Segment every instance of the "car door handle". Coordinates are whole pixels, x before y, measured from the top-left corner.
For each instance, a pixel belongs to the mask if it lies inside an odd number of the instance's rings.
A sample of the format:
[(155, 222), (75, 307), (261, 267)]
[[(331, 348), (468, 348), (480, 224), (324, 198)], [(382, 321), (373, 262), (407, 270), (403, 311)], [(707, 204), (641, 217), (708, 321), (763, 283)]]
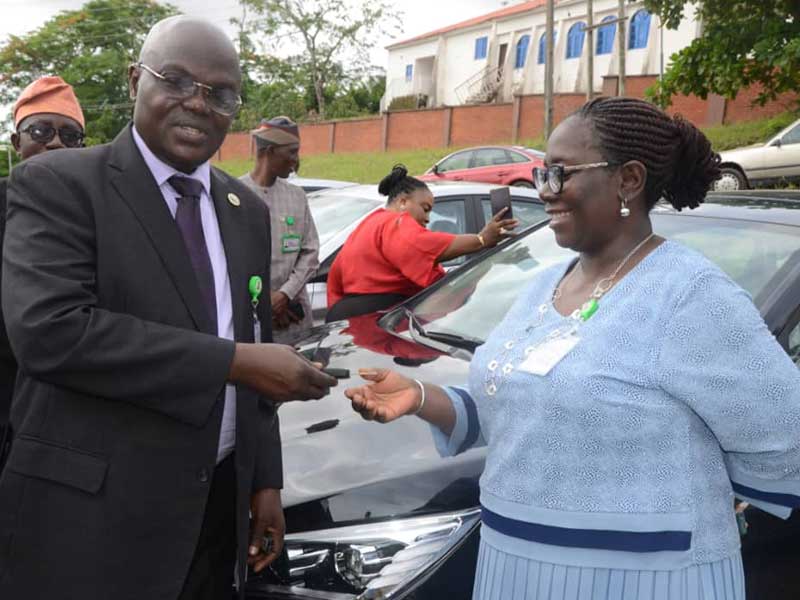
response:
[(459, 176), (456, 176), (452, 178), (455, 180), (459, 180), (459, 181), (463, 180), (463, 177)]
[(500, 176), (505, 176), (509, 174), (509, 171), (499, 171), (498, 174)]

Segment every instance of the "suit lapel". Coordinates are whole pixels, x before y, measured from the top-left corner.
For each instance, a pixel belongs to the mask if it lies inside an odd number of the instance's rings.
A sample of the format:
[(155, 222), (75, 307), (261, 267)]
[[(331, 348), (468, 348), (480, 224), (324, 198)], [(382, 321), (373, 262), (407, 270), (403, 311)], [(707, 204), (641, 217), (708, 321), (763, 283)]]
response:
[(235, 206), (228, 200), (229, 188), (216, 171), (212, 167), (211, 174), (211, 193), (219, 225), (222, 240), (225, 251), (233, 311), (234, 333), (236, 341), (245, 339), (249, 306), (248, 293), (248, 275), (246, 271), (247, 259), (245, 243), (247, 233), (246, 212), (243, 206)]
[(111, 184), (141, 223), (162, 260), (191, 316), (195, 326), (200, 331), (214, 335), (218, 334), (210, 319), (201, 298), (193, 268), (181, 235), (159, 188), (136, 146), (129, 126), (114, 141), (109, 166), (112, 170), (110, 180)]

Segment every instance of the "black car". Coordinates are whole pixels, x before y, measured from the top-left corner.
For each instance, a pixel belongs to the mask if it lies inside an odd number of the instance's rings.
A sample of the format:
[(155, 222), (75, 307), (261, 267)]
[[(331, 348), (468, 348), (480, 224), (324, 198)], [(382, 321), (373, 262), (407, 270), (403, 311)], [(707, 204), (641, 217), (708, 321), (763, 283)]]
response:
[[(473, 449), (454, 458), (441, 458), (435, 449), (429, 426), (417, 418), (407, 418), (385, 425), (362, 421), (343, 394), (343, 388), (358, 384), (358, 367), (389, 367), (417, 379), (443, 384), (464, 383), (473, 350), (484, 341), (522, 289), (541, 270), (570, 257), (572, 253), (557, 246), (550, 228), (540, 224), (453, 271), (435, 285), (384, 314), (369, 315), (317, 328), (297, 347), (308, 356), (334, 367), (349, 369), (353, 376), (326, 398), (316, 403), (287, 403), (279, 409), (284, 448), (285, 487), (283, 493), (287, 522), (286, 551), (267, 573), (248, 579), (249, 597), (343, 600), (357, 598), (470, 598), (479, 540), (478, 481), (484, 463), (485, 449)], [(651, 215), (657, 233), (702, 251), (751, 294), (774, 335), (793, 359), (800, 360), (800, 192), (739, 192), (711, 195), (700, 209), (680, 213), (659, 205)], [(785, 522), (751, 508), (745, 511), (749, 526), (742, 543), (750, 599), (800, 598), (800, 542), (800, 514)]]

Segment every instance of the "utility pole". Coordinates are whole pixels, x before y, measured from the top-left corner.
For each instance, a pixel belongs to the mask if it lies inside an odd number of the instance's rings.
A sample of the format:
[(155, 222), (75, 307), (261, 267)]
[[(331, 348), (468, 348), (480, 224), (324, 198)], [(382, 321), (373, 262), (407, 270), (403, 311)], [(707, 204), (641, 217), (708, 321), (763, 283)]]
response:
[(588, 45), (587, 64), (587, 88), (586, 93), (587, 101), (591, 100), (593, 96), (594, 68), (594, 34), (593, 11), (593, 0), (587, 0), (587, 23), (586, 32), (587, 34), (586, 41)]
[(625, 8), (624, 0), (619, 0), (618, 19), (619, 30), (618, 37), (619, 64), (618, 83), (618, 96), (625, 96), (626, 59), (627, 39), (626, 29)]
[(553, 103), (554, 89), (553, 91), (554, 67), (553, 63), (554, 57), (554, 0), (547, 0), (546, 7), (546, 20), (545, 43), (546, 52), (545, 77), (545, 117), (544, 132), (545, 140), (548, 140), (553, 128)]

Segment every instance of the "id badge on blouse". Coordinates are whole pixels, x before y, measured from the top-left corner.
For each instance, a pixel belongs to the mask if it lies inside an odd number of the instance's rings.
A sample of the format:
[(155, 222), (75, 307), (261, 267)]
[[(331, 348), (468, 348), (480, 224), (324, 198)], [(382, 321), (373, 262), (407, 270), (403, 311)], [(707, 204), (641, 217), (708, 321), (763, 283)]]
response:
[(541, 376), (545, 376), (574, 349), (581, 339), (576, 335), (571, 335), (564, 337), (558, 337), (547, 341), (532, 350), (520, 366), (519, 369), (525, 372)]
[(301, 243), (301, 237), (296, 234), (284, 234), (281, 239), (281, 251), (283, 254), (290, 253), (295, 253), (300, 251)]

